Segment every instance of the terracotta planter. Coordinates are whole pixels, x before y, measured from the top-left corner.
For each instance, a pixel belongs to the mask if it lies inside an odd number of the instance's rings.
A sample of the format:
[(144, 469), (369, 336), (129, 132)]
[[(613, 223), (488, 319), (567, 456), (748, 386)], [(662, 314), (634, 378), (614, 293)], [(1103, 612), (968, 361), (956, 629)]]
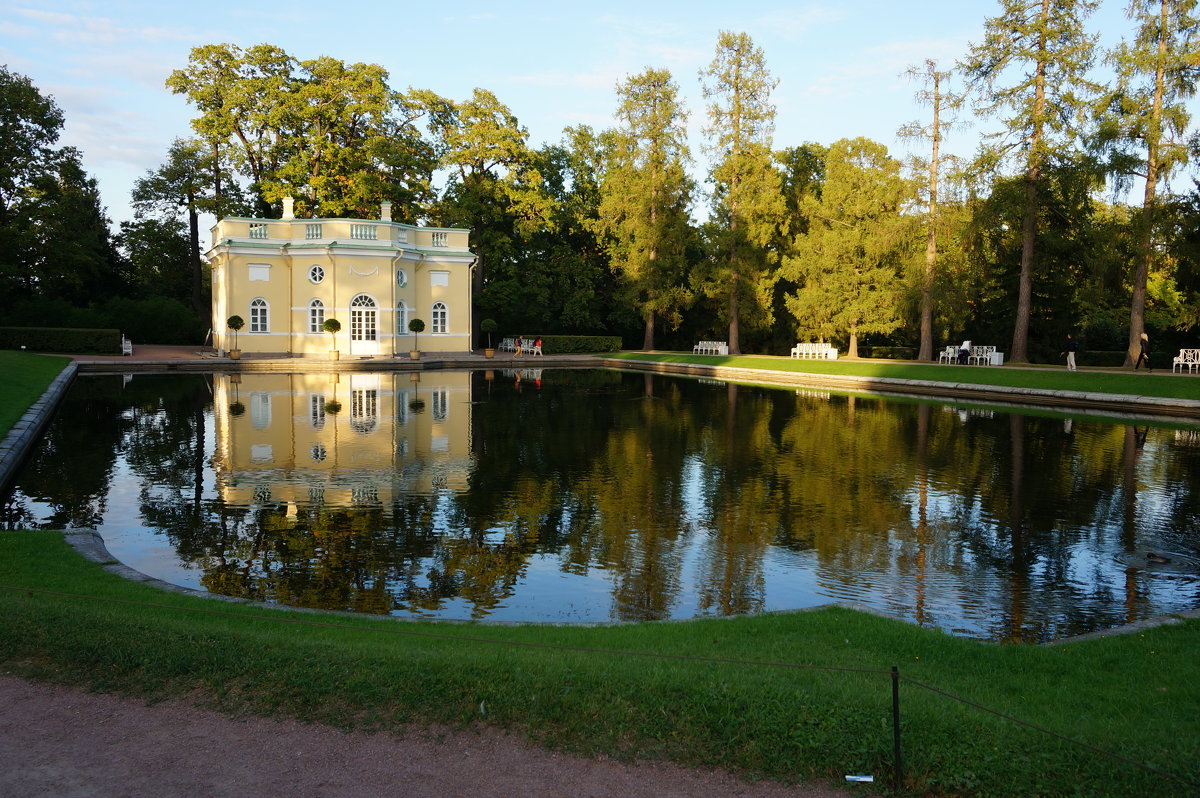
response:
[(339, 360), (340, 356), (339, 350), (329, 350), (329, 360)]
[(421, 354), (419, 350), (410, 350), (409, 355), (411, 360), (415, 360), (419, 359)]
[(495, 352), (494, 348), (485, 348), (484, 352), (485, 358), (489, 358), (489, 359), (494, 357)]
[(228, 353), (229, 358), (233, 360), (240, 360), (241, 356), (241, 349), (231, 349)]

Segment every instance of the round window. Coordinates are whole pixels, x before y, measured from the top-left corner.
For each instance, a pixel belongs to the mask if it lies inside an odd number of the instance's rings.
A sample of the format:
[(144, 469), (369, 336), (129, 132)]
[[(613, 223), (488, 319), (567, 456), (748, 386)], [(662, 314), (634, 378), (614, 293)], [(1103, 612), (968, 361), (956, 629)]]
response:
[(312, 460), (317, 462), (321, 462), (325, 460), (327, 456), (327, 451), (324, 445), (318, 443), (313, 445), (310, 452)]
[(325, 274), (324, 268), (318, 265), (313, 265), (309, 271), (309, 278), (310, 282), (317, 284), (323, 281)]
[(398, 286), (403, 287), (407, 286), (407, 276), (405, 270), (399, 268), (396, 273), (396, 281)]

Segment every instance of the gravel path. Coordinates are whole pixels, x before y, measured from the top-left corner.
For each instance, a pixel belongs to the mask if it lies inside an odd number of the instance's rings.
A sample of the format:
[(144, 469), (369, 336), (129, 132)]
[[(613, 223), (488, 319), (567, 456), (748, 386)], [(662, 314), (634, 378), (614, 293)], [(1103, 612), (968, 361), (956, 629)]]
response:
[(352, 796), (470, 796), (474, 798), (521, 796), (610, 796), (617, 798), (692, 796), (714, 796), (843, 798), (850, 793), (819, 787), (790, 787), (775, 783), (745, 783), (727, 774), (656, 764), (628, 764), (552, 753), (497, 730), (381, 734), (345, 733), (326, 727), (260, 718), (236, 719), (174, 700), (149, 706), (136, 700), (0, 676), (0, 795), (14, 798), (106, 796), (173, 798)]

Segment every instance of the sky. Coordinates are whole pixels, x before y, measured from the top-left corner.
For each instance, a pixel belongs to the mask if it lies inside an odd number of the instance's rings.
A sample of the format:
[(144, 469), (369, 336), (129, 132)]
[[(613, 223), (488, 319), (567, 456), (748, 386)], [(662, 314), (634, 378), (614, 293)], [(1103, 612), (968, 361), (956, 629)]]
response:
[[(59, 143), (81, 149), (85, 168), (99, 183), (103, 201), (115, 223), (130, 218), (129, 196), (134, 180), (160, 165), (173, 138), (190, 136), (194, 109), (163, 86), (170, 71), (185, 67), (192, 47), (225, 42), (245, 48), (261, 43), (275, 44), (300, 61), (321, 56), (385, 66), (393, 89), (425, 88), (452, 99), (467, 99), (476, 86), (489, 89), (516, 114), (534, 146), (561, 141), (563, 127), (584, 124), (600, 129), (613, 126), (616, 84), (648, 67), (670, 69), (689, 110), (689, 140), (698, 176), (708, 168), (703, 148), (704, 107), (698, 73), (712, 61), (719, 31), (747, 32), (764, 53), (769, 71), (780, 81), (772, 96), (777, 109), (775, 148), (864, 136), (880, 141), (899, 157), (914, 146), (897, 140), (897, 128), (928, 114), (913, 98), (918, 86), (901, 73), (931, 57), (946, 69), (982, 39), (985, 19), (999, 14), (999, 0), (856, 0), (801, 2), (618, 1), (598, 3), (542, 2), (343, 2), (171, 2), (63, 0), (54, 4), (0, 0), (0, 64), (28, 77), (64, 111), (66, 123)], [(1129, 34), (1124, 0), (1105, 0), (1088, 25), (1110, 47)], [(943, 151), (969, 156), (983, 129), (975, 123), (949, 137)]]

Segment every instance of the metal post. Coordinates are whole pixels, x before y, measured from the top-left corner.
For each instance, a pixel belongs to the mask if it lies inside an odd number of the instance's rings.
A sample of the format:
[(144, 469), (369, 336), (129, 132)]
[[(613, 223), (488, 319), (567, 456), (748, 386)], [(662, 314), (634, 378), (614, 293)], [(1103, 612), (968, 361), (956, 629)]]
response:
[(891, 669), (892, 677), (892, 705), (893, 727), (894, 765), (894, 793), (898, 797), (901, 793), (903, 778), (903, 765), (901, 753), (900, 728), (899, 681), (899, 673), (898, 666), (893, 665)]

